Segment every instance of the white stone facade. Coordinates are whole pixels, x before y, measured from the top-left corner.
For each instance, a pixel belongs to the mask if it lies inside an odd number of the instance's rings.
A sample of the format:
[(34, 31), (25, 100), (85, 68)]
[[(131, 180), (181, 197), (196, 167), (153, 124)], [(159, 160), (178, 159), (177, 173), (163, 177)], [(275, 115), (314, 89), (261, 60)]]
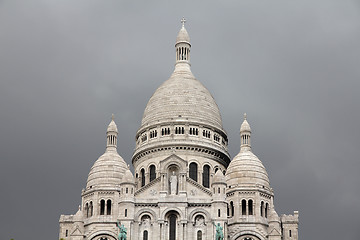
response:
[(274, 194), (270, 184), (266, 170), (261, 162), (251, 151), (251, 129), (245, 117), (240, 131), (241, 143), (240, 153), (231, 160), (227, 150), (228, 141), (226, 132), (223, 128), (220, 112), (215, 101), (209, 92), (192, 74), (190, 68), (190, 38), (183, 24), (176, 40), (176, 61), (174, 74), (158, 88), (150, 99), (144, 113), (141, 125), (136, 134), (136, 147), (132, 160), (135, 171), (135, 176), (130, 172), (129, 167), (117, 152), (117, 127), (113, 118), (107, 130), (107, 145), (105, 153), (96, 161), (90, 171), (86, 187), (82, 192), (82, 202), (76, 215), (61, 215), (59, 238), (69, 240), (117, 240), (119, 233), (118, 222), (127, 228), (127, 239), (134, 240), (152, 239), (165, 240), (194, 240), (215, 239), (216, 229), (214, 224), (219, 224), (223, 229), (224, 239), (235, 240), (298, 240), (298, 211), (293, 214), (279, 217), (274, 208)]

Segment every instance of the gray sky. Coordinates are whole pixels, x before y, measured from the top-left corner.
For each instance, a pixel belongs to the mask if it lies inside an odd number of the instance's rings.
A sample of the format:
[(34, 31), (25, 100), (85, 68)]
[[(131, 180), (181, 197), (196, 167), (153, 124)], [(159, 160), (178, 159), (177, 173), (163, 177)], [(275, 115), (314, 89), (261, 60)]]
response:
[(275, 207), (279, 214), (289, 214), (296, 210), (300, 212), (300, 239), (358, 239), (360, 234), (360, 148), (359, 144), (360, 96), (360, 2), (356, 0), (292, 0), (191, 1), (39, 0), (0, 0), (0, 182), (1, 186), (0, 211), (0, 230), (2, 239), (57, 239), (59, 214), (75, 214), (81, 199), (81, 190), (85, 185), (88, 173), (93, 163), (105, 151), (105, 131), (113, 112), (119, 129), (119, 153), (129, 163), (135, 144), (134, 138), (148, 100), (159, 85), (169, 77), (174, 67), (174, 46), (182, 15), (188, 19), (186, 26), (192, 41), (192, 72), (212, 93), (220, 108), (225, 129), (229, 136), (231, 157), (239, 151), (239, 129), (245, 111), (253, 131), (252, 140), (253, 150), (266, 166), (275, 195)]

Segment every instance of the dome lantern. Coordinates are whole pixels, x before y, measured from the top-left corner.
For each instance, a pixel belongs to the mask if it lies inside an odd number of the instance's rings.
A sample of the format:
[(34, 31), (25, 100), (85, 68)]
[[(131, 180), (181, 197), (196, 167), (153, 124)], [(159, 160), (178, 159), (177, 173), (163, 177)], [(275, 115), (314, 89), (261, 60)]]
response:
[(244, 120), (241, 126), (240, 131), (240, 137), (241, 145), (240, 147), (241, 151), (251, 151), (251, 129), (249, 124), (247, 121), (247, 116), (245, 112), (244, 116)]
[(106, 151), (116, 151), (117, 145), (117, 138), (118, 132), (116, 124), (114, 120), (114, 114), (112, 114), (112, 119), (107, 129), (107, 142)]
[(189, 34), (185, 28), (185, 23), (186, 21), (184, 17), (181, 19), (182, 27), (179, 32), (176, 39), (176, 45), (175, 43), (176, 53), (176, 65), (179, 63), (185, 63), (190, 65), (190, 49), (191, 47)]

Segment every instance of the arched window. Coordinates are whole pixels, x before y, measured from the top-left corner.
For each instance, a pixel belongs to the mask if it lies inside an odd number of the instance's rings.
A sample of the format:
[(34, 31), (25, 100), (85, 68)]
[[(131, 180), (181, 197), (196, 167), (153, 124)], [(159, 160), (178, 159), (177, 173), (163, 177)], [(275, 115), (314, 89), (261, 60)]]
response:
[(65, 236), (68, 237), (68, 230), (66, 230)]
[(198, 165), (194, 162), (192, 162), (191, 164), (190, 162), (189, 169), (189, 177), (195, 181), (197, 182), (198, 169)]
[(142, 188), (145, 184), (145, 170), (143, 169), (141, 169), (141, 186)]
[(156, 177), (156, 167), (153, 165), (151, 165), (150, 168), (150, 182), (154, 180)]
[(105, 213), (105, 200), (101, 200), (100, 203), (100, 215), (104, 215)]
[(253, 202), (254, 201), (250, 200), (248, 202), (248, 213), (249, 215), (253, 215)]
[(269, 217), (268, 216), (268, 210), (269, 206), (267, 202), (266, 204), (265, 211), (265, 218)]
[(93, 216), (93, 202), (91, 201), (89, 206), (90, 210), (90, 216)]
[(197, 235), (197, 240), (202, 240), (202, 231), (200, 230), (198, 230)]
[(230, 217), (230, 211), (229, 204), (227, 204), (227, 216)]
[(242, 215), (246, 215), (246, 201), (244, 198), (241, 203), (242, 207)]
[(292, 237), (292, 233), (290, 229), (289, 232), (289, 237)]
[(126, 208), (124, 213), (125, 217), (127, 217), (127, 210)]
[(146, 229), (143, 233), (143, 240), (148, 240), (148, 232)]
[(169, 227), (169, 240), (176, 240), (176, 218), (177, 218), (175, 214), (171, 214), (169, 217), (170, 226)]
[(262, 200), (261, 204), (260, 211), (262, 218), (264, 215), (264, 203)]
[(230, 212), (232, 218), (234, 215), (234, 205), (232, 201), (230, 203)]
[(221, 217), (221, 211), (222, 210), (218, 209), (218, 217)]
[(203, 168), (203, 186), (207, 188), (209, 188), (210, 184), (210, 167), (207, 165), (206, 164)]
[(111, 200), (107, 200), (107, 215), (111, 215)]
[(87, 202), (85, 206), (86, 217), (89, 217), (89, 206)]

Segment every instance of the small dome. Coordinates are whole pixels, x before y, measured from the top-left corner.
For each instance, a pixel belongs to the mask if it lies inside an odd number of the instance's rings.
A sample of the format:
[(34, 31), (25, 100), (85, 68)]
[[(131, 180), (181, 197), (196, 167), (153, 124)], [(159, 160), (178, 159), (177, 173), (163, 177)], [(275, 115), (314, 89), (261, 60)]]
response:
[(184, 42), (189, 43), (190, 43), (190, 38), (188, 33), (184, 26), (180, 29), (180, 30), (178, 34), (176, 39), (176, 43)]
[(122, 180), (122, 183), (129, 183), (134, 184), (135, 182), (134, 176), (133, 175), (130, 170), (131, 169), (127, 169), (125, 172), (124, 176)]
[(91, 169), (88, 175), (87, 186), (86, 188), (101, 187), (111, 187), (118, 186), (121, 182), (122, 177), (123, 177), (125, 172), (128, 168), (123, 158), (115, 151), (107, 151), (101, 156), (99, 158), (94, 164)]
[(107, 132), (114, 132), (118, 133), (118, 131), (116, 123), (115, 124), (113, 117), (112, 119), (109, 125), (108, 124)]
[(270, 209), (269, 218), (269, 222), (280, 222), (280, 219), (274, 208), (275, 207), (271, 207)]
[(213, 181), (213, 185), (215, 183), (224, 183), (226, 182), (225, 177), (221, 171), (222, 170), (218, 170), (215, 174)]
[(252, 187), (258, 185), (270, 189), (269, 179), (265, 168), (262, 163), (257, 156), (250, 151), (241, 151), (230, 163), (227, 169), (226, 176), (226, 180), (227, 184), (230, 188), (243, 187), (251, 186)]
[(78, 209), (78, 210), (74, 216), (74, 221), (82, 221), (83, 219), (83, 214), (81, 210), (80, 205)]
[(242, 132), (246, 131), (251, 132), (251, 129), (249, 123), (247, 121), (246, 112), (244, 115), (244, 119), (243, 123), (242, 123), (240, 128), (240, 132)]

